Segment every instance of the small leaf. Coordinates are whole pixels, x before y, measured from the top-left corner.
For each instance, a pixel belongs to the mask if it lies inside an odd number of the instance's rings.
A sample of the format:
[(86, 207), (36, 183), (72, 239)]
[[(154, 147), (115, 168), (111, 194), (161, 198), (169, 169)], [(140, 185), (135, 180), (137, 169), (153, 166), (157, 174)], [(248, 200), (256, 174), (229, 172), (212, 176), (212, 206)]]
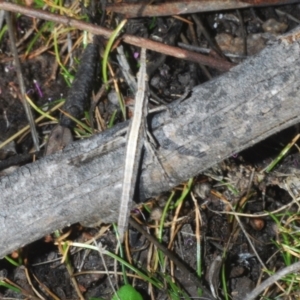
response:
[(140, 293), (134, 289), (131, 285), (127, 284), (129, 285), (125, 285), (120, 288), (113, 297), (112, 300), (143, 300), (143, 299)]

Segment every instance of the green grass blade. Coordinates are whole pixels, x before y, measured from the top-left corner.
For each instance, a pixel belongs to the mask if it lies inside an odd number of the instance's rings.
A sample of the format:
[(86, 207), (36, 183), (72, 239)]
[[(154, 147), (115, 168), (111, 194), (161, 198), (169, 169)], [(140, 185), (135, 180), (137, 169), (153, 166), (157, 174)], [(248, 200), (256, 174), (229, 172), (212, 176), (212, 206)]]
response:
[(109, 82), (108, 81), (107, 70), (108, 57), (112, 46), (115, 40), (119, 33), (127, 22), (126, 18), (125, 20), (122, 21), (113, 32), (111, 36), (108, 41), (103, 57), (102, 67), (103, 81), (105, 83)]

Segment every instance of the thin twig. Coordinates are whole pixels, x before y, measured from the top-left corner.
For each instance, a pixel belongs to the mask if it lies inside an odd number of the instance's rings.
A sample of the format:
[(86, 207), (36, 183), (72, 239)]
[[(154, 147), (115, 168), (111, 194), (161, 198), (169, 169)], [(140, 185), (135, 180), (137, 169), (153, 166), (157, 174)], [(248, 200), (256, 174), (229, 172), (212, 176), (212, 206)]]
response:
[(275, 274), (263, 282), (257, 287), (249, 294), (246, 296), (245, 300), (253, 300), (257, 297), (258, 297), (261, 292), (262, 292), (277, 281), (281, 279), (283, 277), (289, 274), (297, 272), (300, 270), (300, 262), (297, 262), (279, 271)]
[(21, 66), (16, 46), (16, 42), (14, 34), (12, 21), (11, 18), (10, 12), (6, 12), (6, 21), (8, 26), (8, 30), (11, 44), (11, 49), (14, 59), (16, 71), (20, 89), (21, 99), (20, 99), (23, 105), (30, 127), (32, 137), (36, 152), (40, 150), (38, 136), (36, 129), (35, 124), (30, 106), (26, 100), (26, 93), (25, 86), (22, 74)]

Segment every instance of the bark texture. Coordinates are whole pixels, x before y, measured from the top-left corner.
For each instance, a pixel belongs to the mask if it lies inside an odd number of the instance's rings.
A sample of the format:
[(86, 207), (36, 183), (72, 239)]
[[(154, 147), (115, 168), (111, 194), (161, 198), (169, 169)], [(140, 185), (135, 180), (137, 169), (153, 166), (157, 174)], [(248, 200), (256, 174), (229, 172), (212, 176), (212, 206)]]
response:
[[(157, 154), (172, 181), (168, 183), (156, 161), (149, 153), (145, 152), (138, 188), (141, 199), (157, 195), (197, 174), (229, 156), (250, 146), (281, 130), (299, 122), (300, 103), (299, 99), (300, 91), (300, 55), (299, 29), (274, 42), (258, 55), (249, 59), (222, 76), (195, 88), (188, 99), (180, 103), (174, 103), (165, 111), (148, 119), (151, 130), (160, 147)], [(73, 143), (61, 152), (46, 157), (37, 162), (23, 166), (9, 176), (0, 178), (0, 230), (1, 234), (0, 257), (59, 228), (80, 221), (92, 221), (99, 218), (105, 222), (115, 222), (118, 216), (123, 172), (126, 138), (117, 133), (128, 124), (120, 124), (111, 130), (82, 141)]]

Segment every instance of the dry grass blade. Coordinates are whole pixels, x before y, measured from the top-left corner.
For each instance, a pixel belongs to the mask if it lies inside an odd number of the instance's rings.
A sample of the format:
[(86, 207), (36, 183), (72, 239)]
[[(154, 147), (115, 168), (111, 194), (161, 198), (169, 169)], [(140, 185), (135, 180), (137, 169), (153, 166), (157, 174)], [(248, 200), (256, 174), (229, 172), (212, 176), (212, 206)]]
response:
[[(6, 140), (2, 143), (0, 145), (0, 149), (4, 147), (9, 143), (15, 139), (20, 136), (28, 130), (31, 128), (28, 126), (26, 126), (20, 130), (15, 134)], [(64, 102), (61, 102), (48, 111), (48, 115), (49, 114), (57, 110), (58, 109), (62, 106)], [(43, 116), (38, 117), (35, 121), (35, 123), (39, 123), (41, 121), (46, 117), (42, 115)]]
[(127, 142), (125, 158), (124, 177), (123, 181), (118, 223), (118, 229), (121, 241), (123, 241), (125, 230), (127, 229), (131, 206), (134, 194), (136, 182), (137, 181), (139, 164), (141, 160), (141, 156), (145, 137), (144, 133), (146, 124), (145, 125), (148, 109), (147, 79), (146, 60), (146, 49), (142, 47), (141, 54), (140, 67), (138, 75), (138, 79), (137, 92), (135, 98), (134, 116), (128, 129), (127, 138)]

